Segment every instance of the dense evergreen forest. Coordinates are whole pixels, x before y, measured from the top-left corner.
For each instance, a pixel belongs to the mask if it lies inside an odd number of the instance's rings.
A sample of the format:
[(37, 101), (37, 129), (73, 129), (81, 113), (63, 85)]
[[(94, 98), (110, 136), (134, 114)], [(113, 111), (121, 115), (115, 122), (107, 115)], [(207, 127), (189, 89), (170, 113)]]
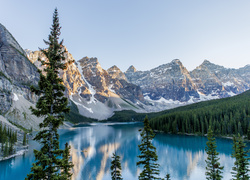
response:
[(215, 135), (228, 135), (230, 136), (235, 134), (246, 135), (250, 140), (250, 90), (237, 96), (232, 97), (218, 100), (214, 100), (203, 102), (198, 103), (168, 111), (163, 115), (155, 117), (151, 119), (150, 124), (153, 129), (163, 131), (167, 133), (193, 133), (202, 135), (207, 134), (210, 124)]
[(15, 132), (5, 126), (2, 125), (2, 123), (0, 123), (0, 141), (1, 145), (0, 150), (1, 148), (0, 155), (1, 153), (3, 157), (5, 157), (11, 155), (15, 153), (14, 146), (14, 145), (17, 141), (17, 134), (16, 130)]
[(202, 135), (207, 134), (208, 128), (211, 124), (213, 132), (216, 136), (221, 135), (231, 135), (239, 133), (246, 136), (248, 135), (248, 140), (250, 137), (250, 129), (249, 125), (250, 117), (250, 90), (249, 90), (239, 95), (227, 98), (207, 101), (196, 103), (189, 105), (176, 108), (155, 113), (137, 113), (133, 111), (125, 111), (115, 112), (114, 116), (108, 119), (108, 121), (143, 121), (146, 115), (151, 119), (150, 124), (153, 129), (163, 131), (169, 133), (194, 133)]

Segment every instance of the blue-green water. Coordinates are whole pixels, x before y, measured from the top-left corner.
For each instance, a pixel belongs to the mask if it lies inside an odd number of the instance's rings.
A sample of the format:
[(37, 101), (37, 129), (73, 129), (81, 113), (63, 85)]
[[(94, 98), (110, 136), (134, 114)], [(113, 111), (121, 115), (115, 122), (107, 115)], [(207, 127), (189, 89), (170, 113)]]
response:
[[(137, 179), (141, 169), (136, 166), (137, 156), (139, 155), (138, 144), (140, 144), (140, 135), (138, 131), (143, 125), (139, 123), (134, 123), (130, 124), (95, 124), (69, 129), (60, 130), (60, 145), (63, 147), (64, 142), (69, 142), (72, 148), (72, 158), (74, 165), (74, 174), (73, 179), (82, 180), (111, 180), (110, 171), (111, 157), (114, 150), (121, 156), (122, 166), (122, 173), (124, 180), (133, 180)], [(166, 173), (170, 173), (172, 180), (200, 180), (205, 179), (205, 165), (206, 154), (204, 150), (207, 141), (206, 137), (157, 134), (153, 141), (154, 146), (157, 148), (158, 162), (160, 165), (160, 176), (164, 177)], [(3, 161), (0, 162), (0, 180), (18, 180), (24, 179), (29, 172), (32, 162), (34, 162), (33, 149), (39, 146), (36, 142), (30, 141), (30, 149), (25, 155), (16, 157), (12, 159)], [(217, 138), (217, 150), (220, 154), (220, 162), (224, 167), (223, 175), (225, 180), (231, 179), (231, 171), (234, 161), (231, 157), (232, 140)]]

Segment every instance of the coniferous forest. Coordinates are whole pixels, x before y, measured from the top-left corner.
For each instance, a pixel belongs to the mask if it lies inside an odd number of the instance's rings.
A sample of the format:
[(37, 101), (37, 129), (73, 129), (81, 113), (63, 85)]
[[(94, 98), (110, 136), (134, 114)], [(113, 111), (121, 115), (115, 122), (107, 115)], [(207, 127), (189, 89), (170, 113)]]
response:
[(7, 128), (8, 127), (2, 125), (2, 123), (0, 123), (0, 141), (1, 145), (0, 149), (1, 149), (0, 153), (3, 154), (3, 157), (6, 157), (15, 153), (14, 146), (14, 145), (17, 141), (17, 132), (12, 130), (13, 129)]
[(250, 138), (250, 99), (250, 91), (245, 92), (240, 95), (233, 97), (219, 100), (215, 100), (193, 104), (189, 106), (181, 107), (174, 110), (167, 111), (164, 115), (158, 116), (153, 118), (150, 122), (151, 127), (156, 130), (162, 131), (168, 133), (178, 134), (182, 134), (186, 133), (203, 135), (208, 133), (209, 126), (211, 126), (212, 130), (216, 136), (231, 136), (238, 133), (242, 136), (246, 136), (249, 140)]

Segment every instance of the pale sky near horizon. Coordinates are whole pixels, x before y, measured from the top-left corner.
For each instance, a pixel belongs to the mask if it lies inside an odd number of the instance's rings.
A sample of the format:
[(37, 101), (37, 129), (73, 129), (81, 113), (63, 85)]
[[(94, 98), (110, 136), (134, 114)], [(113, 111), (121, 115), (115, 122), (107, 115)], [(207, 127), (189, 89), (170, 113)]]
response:
[(171, 62), (174, 59), (180, 59), (183, 64), (189, 71), (200, 65), (206, 59), (216, 64), (229, 68), (238, 68), (250, 64), (250, 0), (129, 0), (45, 0), (41, 1), (37, 0), (0, 0), (0, 23), (4, 25), (12, 34), (24, 49), (37, 50), (38, 47), (45, 48), (43, 39), (47, 39), (52, 21), (52, 15), (55, 7), (58, 8), (60, 23), (62, 27), (62, 32), (61, 36), (64, 40), (64, 44), (76, 60), (78, 60), (85, 56), (92, 57), (97, 57), (102, 67), (106, 69), (116, 64), (122, 71), (126, 71), (129, 66), (133, 65), (139, 70), (148, 70), (163, 64)]

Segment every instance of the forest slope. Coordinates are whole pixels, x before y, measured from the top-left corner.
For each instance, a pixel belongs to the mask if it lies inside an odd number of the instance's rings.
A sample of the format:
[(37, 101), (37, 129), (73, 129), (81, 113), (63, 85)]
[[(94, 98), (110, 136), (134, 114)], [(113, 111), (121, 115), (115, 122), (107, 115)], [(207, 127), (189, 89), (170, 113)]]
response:
[(233, 97), (217, 100), (213, 100), (205, 102), (198, 103), (187, 106), (174, 109), (169, 111), (165, 111), (164, 115), (156, 116), (151, 119), (151, 125), (153, 129), (163, 131), (169, 133), (191, 133), (206, 134), (210, 125), (211, 125), (215, 135), (231, 135), (240, 133), (242, 135), (247, 135), (247, 133), (250, 133), (250, 105), (250, 91), (247, 91), (239, 95)]
[(146, 115), (151, 119), (150, 123), (153, 129), (170, 133), (190, 133), (207, 134), (208, 126), (211, 125), (216, 135), (230, 135), (239, 133), (243, 135), (247, 135), (250, 123), (250, 91), (247, 91), (239, 95), (227, 98), (202, 102), (176, 108), (155, 113), (143, 113), (139, 114), (132, 111), (127, 111), (115, 112), (114, 116), (108, 119), (110, 121), (142, 121)]

